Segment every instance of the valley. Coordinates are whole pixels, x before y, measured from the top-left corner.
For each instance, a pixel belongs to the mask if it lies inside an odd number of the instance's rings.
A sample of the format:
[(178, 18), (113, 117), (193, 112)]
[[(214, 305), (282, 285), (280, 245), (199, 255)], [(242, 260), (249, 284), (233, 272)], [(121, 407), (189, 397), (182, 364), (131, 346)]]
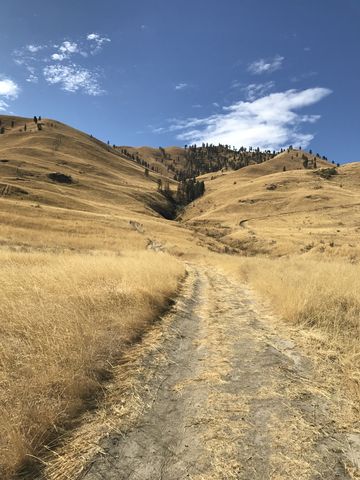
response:
[[(219, 146), (153, 148), (113, 146), (57, 121), (0, 115), (0, 223), (1, 292), (0, 423), (0, 470), (3, 480), (130, 479), (225, 479), (360, 479), (360, 350), (360, 251), (358, 239), (360, 224), (360, 163), (335, 165), (322, 156), (291, 147), (278, 153)], [(191, 201), (183, 194), (194, 178), (206, 188)]]

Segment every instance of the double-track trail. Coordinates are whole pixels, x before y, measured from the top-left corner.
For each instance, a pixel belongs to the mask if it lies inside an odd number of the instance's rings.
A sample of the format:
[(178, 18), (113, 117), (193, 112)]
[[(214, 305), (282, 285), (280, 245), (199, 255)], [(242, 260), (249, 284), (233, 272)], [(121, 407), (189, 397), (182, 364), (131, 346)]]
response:
[(331, 417), (332, 403), (322, 394), (313, 378), (314, 373), (311, 361), (298, 352), (294, 341), (279, 337), (272, 324), (270, 314), (258, 306), (251, 292), (217, 272), (203, 267), (189, 267), (189, 278), (168, 319), (168, 327), (146, 367), (144, 408), (136, 423), (128, 430), (112, 435), (102, 443), (102, 453), (94, 459), (83, 478), (87, 480), (180, 480), (241, 479), (245, 480), (284, 479), (346, 479), (344, 451), (345, 439), (335, 428)]

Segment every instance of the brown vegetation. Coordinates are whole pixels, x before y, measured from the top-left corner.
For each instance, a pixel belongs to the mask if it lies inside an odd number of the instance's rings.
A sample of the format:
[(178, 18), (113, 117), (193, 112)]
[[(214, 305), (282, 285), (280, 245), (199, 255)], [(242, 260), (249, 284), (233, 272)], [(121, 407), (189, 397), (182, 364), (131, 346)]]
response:
[[(335, 370), (342, 375), (342, 386), (353, 399), (359, 399), (360, 289), (360, 250), (358, 243), (360, 212), (360, 164), (345, 165), (336, 169), (327, 161), (306, 153), (308, 161), (304, 166), (303, 153), (292, 149), (260, 164), (251, 164), (237, 171), (225, 170), (199, 177), (206, 182), (206, 193), (182, 211), (180, 222), (165, 220), (174, 214), (168, 196), (159, 190), (159, 179), (176, 193), (177, 185), (163, 160), (164, 152), (146, 148), (132, 150), (160, 167), (159, 172), (151, 171), (145, 176), (143, 167), (117, 149), (53, 120), (43, 120), (39, 131), (32, 119), (1, 116), (4, 133), (0, 138), (0, 240), (1, 280), (0, 297), (2, 348), (0, 359), (0, 425), (2, 433), (0, 441), (1, 478), (8, 478), (34, 456), (41, 456), (45, 445), (51, 448), (84, 408), (92, 407), (101, 396), (102, 385), (129, 345), (138, 339), (173, 297), (184, 274), (184, 264), (173, 257), (214, 265), (250, 285), (271, 303), (273, 310), (308, 339), (309, 355), (321, 353), (329, 366), (329, 378)], [(182, 148), (164, 149), (168, 160), (184, 166), (187, 160)]]
[(1, 255), (1, 273), (0, 306), (2, 347), (0, 363), (1, 388), (0, 393), (0, 437), (1, 479), (9, 478), (19, 467), (32, 462), (33, 456), (38, 456), (46, 444), (50, 449), (52, 442), (95, 397), (100, 391), (102, 382), (111, 375), (112, 365), (118, 363), (125, 348), (139, 337), (175, 294), (179, 279), (184, 273), (184, 268), (179, 262), (165, 254), (124, 252), (121, 256), (4, 252)]
[(360, 399), (360, 324), (359, 320), (360, 312), (360, 266), (351, 264), (340, 258), (325, 262), (320, 260), (307, 258), (293, 258), (271, 259), (253, 257), (249, 258), (223, 259), (222, 266), (225, 271), (251, 286), (264, 299), (268, 301), (277, 316), (306, 334), (306, 339), (312, 348), (321, 351), (327, 361), (341, 373), (343, 385), (356, 404)]
[[(205, 234), (209, 225), (218, 225), (218, 239), (228, 246), (236, 249), (244, 255), (264, 254), (272, 256), (295, 255), (304, 255), (326, 259), (341, 257), (348, 261), (353, 262), (360, 260), (360, 251), (357, 240), (359, 228), (360, 210), (360, 164), (348, 164), (333, 170), (338, 173), (322, 179), (322, 171), (333, 171), (331, 164), (321, 159), (316, 160), (320, 170), (303, 169), (300, 155), (295, 158), (292, 150), (292, 157), (286, 152), (260, 165), (252, 165), (235, 172), (223, 174), (212, 180), (205, 176), (206, 188), (206, 195), (196, 201), (196, 206), (187, 210), (183, 218), (188, 225)], [(287, 171), (282, 171), (285, 164)]]

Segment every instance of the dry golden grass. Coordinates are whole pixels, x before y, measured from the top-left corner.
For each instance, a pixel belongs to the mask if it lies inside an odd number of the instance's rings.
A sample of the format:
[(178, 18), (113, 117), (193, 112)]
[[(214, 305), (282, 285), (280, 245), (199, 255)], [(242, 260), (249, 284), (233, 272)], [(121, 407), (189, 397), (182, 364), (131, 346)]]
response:
[[(96, 412), (87, 411), (81, 418), (79, 427), (68, 432), (60, 448), (56, 448), (56, 454), (44, 459), (45, 467), (43, 471), (43, 478), (47, 480), (65, 480), (82, 478), (96, 456), (104, 452), (103, 438), (110, 434), (121, 435), (137, 427), (139, 421), (149, 405), (154, 402), (158, 392), (158, 384), (156, 389), (150, 389), (149, 385), (162, 381), (164, 372), (168, 372), (169, 360), (164, 343), (173, 338), (178, 338), (178, 330), (172, 328), (174, 317), (174, 312), (171, 308), (165, 315), (146, 332), (141, 341), (126, 349), (120, 364), (114, 366), (114, 373), (113, 380), (104, 387), (104, 396)], [(179, 293), (180, 299), (191, 295), (194, 279), (194, 273), (191, 269), (187, 269), (187, 274), (182, 283)]]
[[(0, 478), (8, 476), (33, 455), (38, 455), (44, 444), (61, 435), (99, 390), (101, 382), (128, 344), (137, 339), (139, 335), (158, 314), (175, 292), (179, 278), (184, 272), (183, 266), (166, 254), (156, 255), (145, 250), (154, 243), (167, 251), (179, 255), (193, 248), (195, 243), (187, 229), (162, 218), (169, 208), (169, 201), (157, 191), (157, 174), (145, 177), (143, 168), (127, 159), (114, 149), (84, 133), (53, 120), (43, 119), (43, 129), (38, 131), (32, 119), (0, 116), (6, 131), (0, 138), (0, 187), (1, 331), (4, 339), (0, 359), (1, 405)], [(58, 172), (71, 176), (73, 183), (63, 184), (50, 180), (48, 174)]]
[[(162, 215), (168, 213), (171, 207), (167, 199), (157, 191), (157, 179), (162, 177), (152, 172), (148, 178), (144, 174), (144, 168), (129, 160), (117, 150), (84, 133), (53, 120), (45, 119), (42, 132), (37, 130), (32, 119), (1, 116), (2, 125), (6, 125), (6, 133), (0, 137), (0, 245), (13, 249), (63, 250), (68, 249), (85, 252), (95, 249), (118, 252), (124, 249), (145, 249), (150, 241), (154, 239), (163, 243), (168, 251), (177, 253), (196, 248), (189, 232), (179, 224), (164, 219)], [(62, 184), (49, 179), (47, 174), (58, 172), (72, 176), (73, 184)], [(139, 229), (134, 228), (134, 222), (140, 225)], [(27, 132), (22, 131), (26, 122)], [(16, 125), (11, 128), (12, 119)]]
[(268, 300), (278, 316), (294, 326), (300, 331), (307, 332), (307, 338), (311, 343), (313, 348), (322, 350), (323, 354), (330, 363), (334, 364), (343, 375), (343, 383), (350, 394), (357, 402), (360, 398), (360, 287), (360, 267), (337, 258), (327, 262), (307, 257), (274, 259), (264, 258), (223, 258), (221, 262), (223, 269), (252, 286), (264, 299)]
[[(214, 237), (245, 255), (269, 255), (273, 256), (294, 255), (306, 255), (331, 258), (338, 256), (353, 262), (360, 260), (360, 251), (357, 240), (359, 232), (360, 206), (360, 163), (345, 165), (338, 169), (338, 174), (329, 179), (322, 178), (313, 170), (304, 170), (300, 156), (292, 158), (287, 154), (282, 154), (260, 165), (252, 165), (235, 172), (228, 172), (212, 180), (207, 176), (205, 196), (195, 201), (195, 207), (188, 208), (184, 215), (185, 222), (200, 231)], [(327, 162), (318, 160), (318, 166), (324, 167), (329, 166)], [(288, 170), (282, 171), (284, 165)], [(271, 185), (277, 188), (271, 190)]]
[(0, 470), (2, 479), (10, 478), (17, 468), (41, 453), (43, 446), (61, 434), (63, 428), (68, 426), (100, 390), (102, 381), (111, 374), (112, 364), (118, 361), (126, 346), (134, 342), (161, 311), (176, 291), (179, 279), (184, 273), (184, 266), (168, 255), (148, 252), (125, 253), (120, 256), (110, 255), (82, 255), (38, 253), (25, 253), (1, 251), (1, 271), (0, 306), (2, 347), (0, 359), (0, 431)]
[(162, 152), (159, 148), (147, 147), (135, 147), (127, 146), (123, 147), (121, 146), (116, 148), (119, 150), (124, 149), (130, 154), (139, 156), (141, 159), (146, 161), (160, 173), (165, 176), (172, 178), (173, 176), (173, 172), (168, 170), (168, 166), (171, 165), (177, 168), (185, 168), (187, 161), (186, 149), (179, 147), (165, 147), (166, 157), (165, 159)]
[[(184, 215), (185, 223), (219, 242), (234, 248), (245, 256), (211, 257), (218, 266), (250, 283), (263, 297), (268, 299), (278, 315), (303, 332), (316, 337), (318, 345), (322, 343), (331, 363), (335, 363), (344, 374), (347, 384), (356, 399), (360, 397), (360, 321), (360, 250), (358, 243), (360, 208), (360, 163), (342, 165), (331, 179), (323, 179), (312, 170), (304, 170), (299, 151), (281, 154), (269, 161), (259, 165), (252, 165), (236, 172), (226, 172), (206, 182), (206, 194), (196, 201), (194, 207), (188, 208)], [(318, 160), (318, 167), (328, 167), (327, 162)], [(277, 185), (273, 191), (266, 188), (271, 184)], [(317, 349), (315, 340), (311, 347)]]
[[(6, 479), (27, 459), (39, 454), (45, 444), (60, 436), (102, 387), (101, 383), (129, 344), (138, 338), (174, 293), (185, 268), (169, 256), (144, 252), (151, 241), (160, 242), (168, 252), (196, 262), (202, 259), (207, 265), (213, 263), (250, 284), (269, 301), (279, 315), (300, 331), (315, 339), (311, 347), (322, 344), (330, 362), (336, 364), (354, 398), (360, 397), (360, 321), (360, 249), (358, 245), (360, 210), (360, 164), (344, 165), (331, 180), (322, 179), (313, 172), (303, 170), (300, 155), (285, 153), (263, 164), (249, 166), (239, 171), (213, 174), (206, 179), (206, 195), (185, 209), (183, 224), (165, 220), (161, 215), (170, 207), (167, 201), (157, 190), (157, 175), (144, 176), (143, 169), (103, 143), (56, 121), (46, 119), (43, 131), (37, 131), (31, 119), (1, 116), (8, 128), (0, 140), (0, 276), (0, 302), (2, 345), (0, 356), (0, 477)], [(73, 176), (74, 184), (64, 185), (51, 181), (47, 175), (57, 171)], [(158, 150), (143, 148), (140, 153), (154, 164), (163, 167)], [(215, 255), (206, 248), (221, 251), (226, 244), (248, 257)], [(182, 152), (175, 148), (167, 152), (176, 157)], [(268, 184), (276, 184), (276, 190), (267, 190)], [(318, 166), (325, 167), (327, 162), (318, 161)], [(15, 128), (8, 126), (15, 118)], [(22, 131), (25, 121), (28, 127), (26, 132)]]

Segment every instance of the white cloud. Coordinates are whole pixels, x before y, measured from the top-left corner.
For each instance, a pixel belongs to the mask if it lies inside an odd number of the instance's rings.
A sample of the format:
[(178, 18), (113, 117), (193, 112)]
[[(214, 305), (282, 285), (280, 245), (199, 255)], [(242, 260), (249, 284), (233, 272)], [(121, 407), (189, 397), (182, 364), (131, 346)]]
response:
[(152, 128), (152, 133), (158, 134), (160, 133), (162, 133), (167, 130), (163, 127), (159, 127), (157, 128)]
[(78, 52), (78, 47), (77, 43), (74, 42), (64, 41), (60, 47), (59, 48), (60, 51), (64, 53), (74, 53)]
[(284, 57), (280, 56), (281, 55), (276, 55), (274, 58), (270, 59), (260, 59), (251, 63), (248, 67), (248, 71), (253, 74), (257, 74), (270, 73), (275, 71), (281, 68), (283, 63)]
[(290, 80), (293, 82), (300, 82), (307, 79), (311, 78), (319, 74), (315, 71), (311, 71), (309, 72), (308, 72), (301, 74), (300, 75), (291, 77)]
[(62, 61), (66, 59), (67, 58), (65, 54), (59, 53), (55, 53), (51, 55), (51, 59), (55, 61)]
[(19, 65), (28, 65), (36, 62), (41, 63), (47, 63), (50, 61), (62, 61), (69, 60), (75, 55), (85, 57), (96, 54), (102, 50), (105, 44), (111, 42), (109, 37), (95, 33), (91, 33), (75, 41), (66, 39), (59, 43), (50, 42), (42, 45), (36, 45), (30, 44), (13, 52), (14, 58), (14, 62)]
[(46, 66), (43, 70), (43, 74), (46, 81), (50, 84), (59, 84), (63, 90), (70, 92), (75, 92), (80, 91), (88, 95), (97, 96), (105, 93), (101, 88), (98, 81), (98, 75), (90, 70), (75, 64), (66, 65), (60, 64)]
[(188, 87), (188, 84), (186, 83), (180, 83), (175, 86), (175, 90), (182, 90)]
[(271, 81), (268, 82), (256, 84), (250, 84), (244, 87), (243, 88), (243, 92), (244, 90), (246, 100), (248, 100), (252, 101), (264, 95), (274, 88), (275, 84), (275, 82)]
[(103, 36), (97, 33), (89, 33), (86, 38), (90, 42), (91, 46), (91, 54), (95, 54), (99, 52), (102, 48), (105, 43), (111, 42), (110, 38), (106, 36)]
[(270, 94), (249, 102), (240, 101), (228, 107), (223, 107), (223, 112), (204, 118), (191, 118), (184, 121), (176, 121), (170, 126), (169, 131), (179, 131), (177, 138), (192, 143), (202, 144), (202, 142), (216, 144), (220, 143), (238, 146), (253, 146), (265, 149), (276, 149), (292, 144), (306, 147), (315, 136), (311, 133), (304, 133), (299, 130), (302, 124), (313, 123), (319, 119), (320, 115), (300, 115), (294, 111), (314, 104), (330, 94), (331, 90), (318, 87), (300, 91), (294, 90)]
[(51, 55), (51, 59), (55, 61), (62, 61), (66, 59), (69, 59), (72, 55), (76, 53), (80, 53), (80, 51), (77, 43), (68, 41), (64, 41), (58, 48), (58, 52)]
[(25, 60), (23, 60), (23, 59), (19, 57), (20, 58), (15, 58), (13, 59), (16, 65), (21, 66), (24, 64), (25, 64)]
[(6, 111), (9, 106), (6, 102), (0, 99), (0, 111)]
[(27, 70), (29, 73), (27, 78), (26, 79), (27, 82), (32, 83), (38, 83), (38, 77), (36, 73), (36, 69), (34, 67), (28, 66), (27, 65)]
[(4, 77), (0, 77), (0, 96), (7, 98), (13, 99), (17, 98), (20, 92), (20, 87), (12, 80), (8, 78)]
[(0, 111), (6, 111), (9, 107), (8, 100), (13, 100), (17, 98), (20, 92), (20, 87), (12, 80), (4, 76), (0, 76)]
[(241, 82), (237, 80), (233, 80), (231, 83), (231, 88), (235, 89), (242, 86), (243, 85), (242, 82)]
[(70, 39), (65, 39), (60, 42), (51, 42), (41, 45), (34, 45), (30, 44), (13, 52), (14, 58), (14, 62), (25, 70), (26, 74), (26, 81), (30, 83), (37, 83), (43, 78), (48, 83), (58, 85), (64, 90), (71, 92), (82, 92), (91, 95), (100, 95), (104, 92), (99, 83), (99, 75), (96, 67), (82, 67), (81, 62), (84, 58), (94, 54), (100, 52), (106, 43), (111, 42), (109, 37), (95, 33), (90, 33), (75, 41)]
[(300, 117), (299, 116), (299, 121), (305, 123), (314, 123), (318, 121), (321, 117), (321, 115), (304, 115)]
[(32, 53), (36, 53), (46, 47), (39, 45), (34, 45), (30, 44), (25, 47), (26, 49), (27, 50)]

